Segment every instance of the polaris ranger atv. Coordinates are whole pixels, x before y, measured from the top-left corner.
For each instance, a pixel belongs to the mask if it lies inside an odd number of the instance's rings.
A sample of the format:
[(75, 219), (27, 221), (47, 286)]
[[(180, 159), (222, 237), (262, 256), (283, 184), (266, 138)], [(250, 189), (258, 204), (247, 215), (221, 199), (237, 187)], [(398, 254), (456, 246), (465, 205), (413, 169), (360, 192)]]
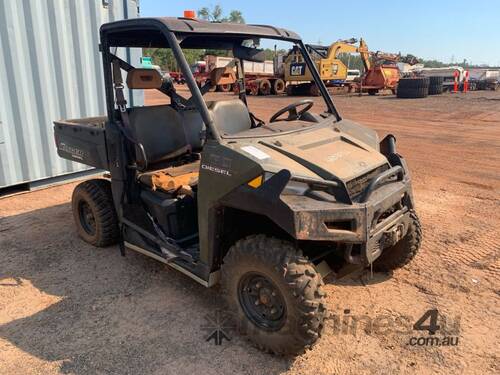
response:
[[(108, 171), (104, 178), (85, 181), (74, 188), (72, 207), (79, 236), (94, 246), (106, 246), (118, 243), (122, 252), (130, 248), (177, 269), (208, 288), (221, 282), (228, 305), (242, 330), (260, 349), (282, 354), (299, 353), (313, 345), (320, 336), (326, 315), (322, 277), (333, 271), (338, 277), (355, 268), (367, 267), (387, 271), (402, 267), (414, 257), (420, 245), (421, 229), (414, 208), (409, 172), (403, 158), (395, 152), (395, 138), (389, 135), (380, 142), (374, 131), (342, 118), (337, 111), (300, 37), (293, 32), (271, 26), (215, 23), (186, 18), (141, 18), (103, 24), (100, 31), (107, 109), (107, 117), (55, 121), (55, 140), (61, 157)], [(305, 99), (287, 105), (266, 121), (259, 120), (247, 105), (243, 61), (263, 61), (265, 57), (259, 43), (265, 39), (288, 43), (299, 48), (321, 94), (326, 110), (312, 113), (314, 101)], [(146, 47), (170, 48), (190, 90), (183, 93), (155, 70), (132, 66), (118, 56), (121, 50)], [(235, 59), (227, 66), (214, 69), (205, 85), (198, 87), (182, 49), (226, 49)], [(169, 104), (146, 106), (129, 105), (126, 100), (134, 90), (156, 90), (163, 93)], [(217, 94), (225, 99), (208, 100), (210, 88), (224, 82), (228, 74), (236, 77), (239, 95)], [(297, 100), (283, 96), (275, 100)]]

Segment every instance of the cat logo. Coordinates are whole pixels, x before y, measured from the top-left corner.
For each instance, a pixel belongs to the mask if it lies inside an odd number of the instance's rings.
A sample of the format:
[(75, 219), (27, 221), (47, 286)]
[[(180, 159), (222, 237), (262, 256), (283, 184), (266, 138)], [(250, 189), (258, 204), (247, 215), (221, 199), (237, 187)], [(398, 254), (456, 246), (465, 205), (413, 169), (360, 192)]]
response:
[(305, 63), (294, 63), (296, 64), (291, 64), (290, 69), (290, 75), (293, 76), (299, 76), (304, 75), (305, 71)]

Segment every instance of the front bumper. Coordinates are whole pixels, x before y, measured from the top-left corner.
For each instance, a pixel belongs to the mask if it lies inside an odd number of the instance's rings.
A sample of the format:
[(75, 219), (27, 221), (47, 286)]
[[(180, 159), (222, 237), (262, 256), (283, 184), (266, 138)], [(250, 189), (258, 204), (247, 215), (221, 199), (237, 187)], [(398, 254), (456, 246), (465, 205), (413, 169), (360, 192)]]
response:
[(339, 243), (343, 245), (345, 258), (348, 263), (359, 264), (371, 264), (382, 252), (383, 248), (392, 245), (401, 239), (407, 232), (410, 222), (409, 210), (413, 207), (411, 184), (409, 176), (405, 175), (402, 180), (388, 183), (379, 187), (373, 191), (366, 202), (348, 204), (323, 202), (302, 196), (282, 195), (281, 199), (289, 208), (292, 212), (296, 239), (301, 240), (324, 241)]

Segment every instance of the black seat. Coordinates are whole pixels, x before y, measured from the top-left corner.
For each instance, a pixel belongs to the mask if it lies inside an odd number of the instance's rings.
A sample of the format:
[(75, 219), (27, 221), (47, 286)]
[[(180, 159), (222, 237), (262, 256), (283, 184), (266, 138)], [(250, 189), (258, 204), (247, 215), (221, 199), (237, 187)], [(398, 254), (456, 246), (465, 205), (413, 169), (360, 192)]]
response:
[(190, 151), (190, 147), (187, 141), (183, 126), (183, 121), (181, 115), (175, 110), (168, 105), (136, 107), (129, 109), (129, 117), (131, 129), (137, 142), (143, 145), (149, 165), (148, 169), (154, 169), (158, 164), (177, 157)]
[(222, 135), (232, 135), (247, 130), (251, 129), (252, 125), (248, 109), (244, 103), (239, 99), (235, 99), (231, 100), (217, 101), (207, 103), (216, 127)]
[(187, 142), (190, 146), (193, 152), (197, 152), (201, 151), (205, 142), (205, 131), (206, 127), (200, 114), (198, 110), (190, 108), (191, 109), (184, 109), (178, 113), (181, 113), (183, 123), (184, 131), (186, 136)]

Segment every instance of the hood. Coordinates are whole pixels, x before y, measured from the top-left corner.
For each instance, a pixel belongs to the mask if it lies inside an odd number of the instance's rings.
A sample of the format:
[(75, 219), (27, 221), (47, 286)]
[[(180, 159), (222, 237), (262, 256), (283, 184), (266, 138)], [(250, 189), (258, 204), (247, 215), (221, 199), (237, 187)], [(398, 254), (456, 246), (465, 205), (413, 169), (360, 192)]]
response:
[(258, 162), (265, 171), (274, 172), (284, 169), (289, 170), (293, 175), (321, 179), (330, 179), (331, 174), (345, 182), (371, 171), (387, 163), (387, 159), (376, 149), (367, 145), (358, 139), (333, 127), (321, 127), (302, 132), (283, 135), (279, 137), (254, 139), (235, 145), (236, 150)]

